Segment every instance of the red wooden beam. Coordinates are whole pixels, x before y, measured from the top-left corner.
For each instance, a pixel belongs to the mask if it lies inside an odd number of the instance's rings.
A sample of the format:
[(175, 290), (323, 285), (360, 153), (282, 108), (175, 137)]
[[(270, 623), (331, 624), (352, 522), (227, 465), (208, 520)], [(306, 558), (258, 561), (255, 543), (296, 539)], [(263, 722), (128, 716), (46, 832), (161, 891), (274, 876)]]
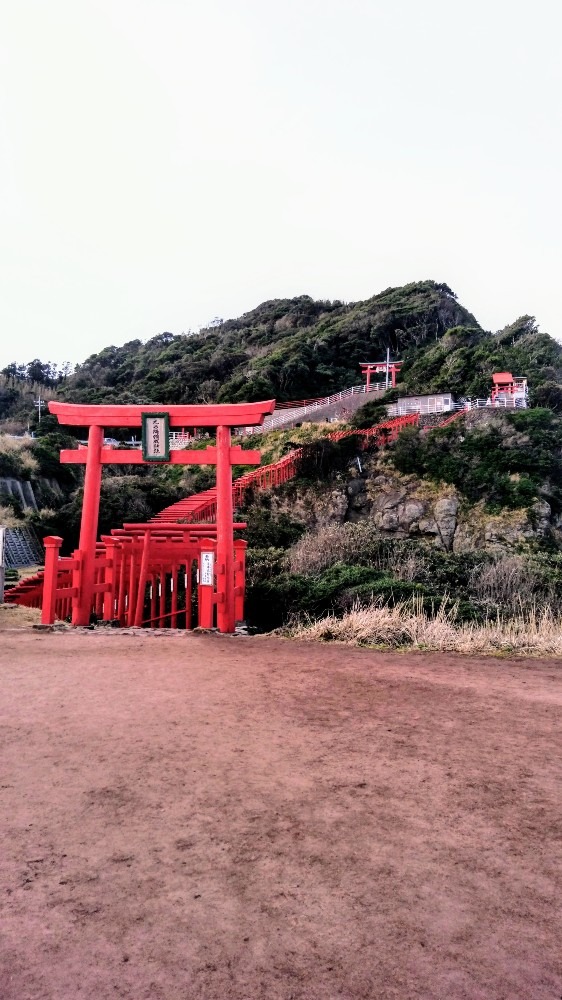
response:
[[(186, 449), (170, 452), (169, 464), (217, 465), (217, 451), (215, 447), (208, 447), (202, 450), (190, 450)], [(102, 465), (115, 464), (151, 464), (144, 461), (141, 449), (115, 449), (102, 447), (100, 454)], [(230, 450), (230, 462), (235, 465), (259, 465), (261, 460), (260, 452), (256, 450), (246, 450), (238, 446), (232, 446)], [(77, 449), (63, 449), (60, 453), (60, 460), (62, 464), (86, 464), (88, 452), (87, 447)]]
[(68, 426), (98, 426), (107, 428), (128, 427), (141, 427), (143, 413), (169, 413), (169, 427), (208, 427), (227, 426), (232, 427), (261, 425), (266, 415), (271, 414), (275, 407), (275, 400), (262, 401), (250, 403), (203, 405), (196, 404), (168, 406), (160, 404), (145, 405), (133, 404), (122, 405), (112, 404), (75, 404), (50, 400), (49, 411), (58, 418), (59, 423)]
[[(133, 523), (124, 523), (123, 529), (114, 529), (115, 531), (136, 532), (144, 532), (159, 533), (171, 531), (177, 534), (195, 534), (204, 536), (207, 533), (216, 531), (216, 525), (205, 525), (183, 524), (175, 522), (163, 522)], [(248, 523), (244, 522), (236, 522), (232, 524), (232, 530), (241, 530), (246, 529)]]

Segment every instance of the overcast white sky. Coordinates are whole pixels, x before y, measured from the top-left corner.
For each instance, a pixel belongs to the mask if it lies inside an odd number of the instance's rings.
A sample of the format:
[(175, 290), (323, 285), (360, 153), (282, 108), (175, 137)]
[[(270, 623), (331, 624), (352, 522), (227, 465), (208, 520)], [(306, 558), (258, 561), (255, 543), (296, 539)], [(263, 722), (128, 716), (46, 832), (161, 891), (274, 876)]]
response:
[(426, 278), (447, 282), (486, 328), (497, 329), (526, 312), (536, 315), (542, 329), (562, 338), (560, 278), (562, 261), (562, 130), (561, 9), (558, 0), (242, 0), (15, 0), (3, 4), (0, 27), (0, 225), (0, 365), (34, 359), (77, 362), (110, 344), (196, 328), (216, 316), (237, 316), (268, 298), (301, 295), (350, 301), (368, 297), (388, 286)]

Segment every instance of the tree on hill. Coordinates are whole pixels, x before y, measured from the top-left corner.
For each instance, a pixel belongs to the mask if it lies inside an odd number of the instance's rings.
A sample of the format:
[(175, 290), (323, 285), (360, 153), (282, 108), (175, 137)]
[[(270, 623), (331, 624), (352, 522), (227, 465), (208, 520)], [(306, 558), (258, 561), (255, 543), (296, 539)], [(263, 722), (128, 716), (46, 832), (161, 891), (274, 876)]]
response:
[(209, 400), (209, 386), (218, 384), (215, 399), (222, 402), (274, 397), (281, 401), (330, 393), (358, 382), (360, 362), (374, 356), (383, 357), (388, 347), (395, 354), (416, 353), (443, 336), (448, 328), (462, 324), (477, 324), (473, 316), (463, 308), (447, 285), (426, 281), (387, 290), (362, 302), (347, 305), (340, 302), (315, 301), (308, 296), (265, 302), (249, 313), (191, 335), (161, 334), (142, 345), (137, 342), (120, 348), (110, 347), (86, 360), (64, 387), (64, 397), (73, 401), (103, 401), (128, 402), (132, 394), (137, 402), (200, 402), (202, 393)]
[(72, 402), (161, 403), (233, 402), (271, 398), (284, 401), (330, 394), (360, 382), (359, 365), (362, 361), (383, 359), (388, 348), (393, 358), (405, 361), (397, 388), (399, 395), (451, 391), (459, 397), (488, 397), (492, 372), (506, 370), (529, 379), (532, 403), (562, 411), (562, 345), (540, 331), (533, 317), (524, 315), (497, 333), (485, 332), (446, 284), (426, 280), (386, 290), (366, 300), (354, 303), (315, 301), (309, 295), (267, 301), (238, 318), (224, 320), (194, 334), (160, 333), (144, 343), (137, 339), (120, 347), (110, 346), (86, 359), (73, 373), (64, 375), (43, 362), (33, 361), (30, 366), (9, 366), (4, 372), (8, 388), (28, 380), (30, 370), (51, 380), (58, 395)]

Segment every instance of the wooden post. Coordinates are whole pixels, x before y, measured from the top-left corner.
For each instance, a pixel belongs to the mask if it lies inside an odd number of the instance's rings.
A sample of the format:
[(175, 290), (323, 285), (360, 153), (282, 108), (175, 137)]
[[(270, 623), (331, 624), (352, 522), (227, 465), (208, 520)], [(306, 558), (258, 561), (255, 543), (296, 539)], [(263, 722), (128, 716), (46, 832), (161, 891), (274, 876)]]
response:
[(161, 563), (159, 569), (160, 588), (159, 595), (159, 617), (158, 626), (161, 628), (166, 626), (165, 610), (166, 606), (166, 590), (167, 576), (165, 563)]
[(103, 441), (103, 428), (94, 425), (89, 428), (87, 457), (85, 475), (83, 504), (79, 545), (82, 558), (80, 580), (80, 593), (73, 609), (72, 625), (89, 625), (93, 593), (96, 544), (99, 510), (102, 468), (101, 459), (101, 449)]
[(106, 567), (105, 576), (106, 589), (103, 596), (103, 616), (104, 620), (109, 621), (115, 619), (115, 593), (117, 574), (117, 551), (116, 540), (108, 535), (105, 539), (106, 554), (109, 565)]
[(120, 558), (119, 581), (117, 608), (117, 617), (121, 625), (125, 626), (127, 574), (128, 558), (130, 550), (130, 539), (121, 539), (120, 548)]
[(129, 579), (128, 588), (127, 614), (126, 619), (128, 627), (134, 626), (135, 620), (135, 611), (137, 591), (136, 556), (136, 549), (135, 540), (133, 539), (130, 545)]
[(58, 565), (59, 553), (62, 542), (62, 538), (58, 536), (49, 536), (44, 538), (45, 554), (44, 579), (43, 582), (43, 597), (41, 619), (41, 623), (45, 625), (50, 625), (54, 623), (55, 617), (56, 596), (58, 572)]
[(147, 529), (144, 533), (141, 563), (139, 573), (138, 588), (134, 621), (135, 627), (140, 627), (142, 624), (144, 608), (150, 544), (150, 533)]
[(177, 628), (178, 586), (178, 567), (175, 562), (172, 562), (171, 567), (171, 580), (170, 584), (171, 588), (171, 605), (170, 628)]
[(154, 622), (156, 614), (156, 573), (153, 571), (150, 576), (149, 580), (150, 584), (150, 608), (148, 625), (152, 628), (154, 627)]
[(235, 552), (234, 573), (235, 616), (236, 623), (244, 621), (245, 585), (245, 575), (246, 551), (248, 543), (244, 540), (234, 540), (234, 547)]
[(231, 432), (229, 426), (218, 426), (217, 431), (217, 566), (217, 627), (219, 632), (233, 633), (235, 629), (234, 584), (233, 506), (232, 489), (232, 468), (230, 458)]
[(6, 530), (4, 526), (0, 526), (0, 603), (4, 603), (5, 589), (5, 534)]
[(185, 574), (184, 578), (185, 584), (185, 628), (189, 630), (192, 626), (192, 584), (193, 562), (193, 558), (188, 556), (185, 567)]
[(213, 627), (213, 615), (215, 596), (215, 588), (214, 584), (215, 574), (213, 567), (215, 567), (215, 546), (212, 539), (202, 539), (200, 543), (198, 579), (198, 627), (209, 629)]

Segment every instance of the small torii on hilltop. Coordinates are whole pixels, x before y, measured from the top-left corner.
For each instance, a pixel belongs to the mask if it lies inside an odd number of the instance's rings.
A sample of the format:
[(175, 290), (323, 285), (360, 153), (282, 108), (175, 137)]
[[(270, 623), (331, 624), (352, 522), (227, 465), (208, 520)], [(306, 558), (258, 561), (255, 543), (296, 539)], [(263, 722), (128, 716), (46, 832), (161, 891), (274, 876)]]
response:
[(384, 373), (386, 377), (386, 387), (389, 387), (389, 380), (393, 389), (396, 385), (396, 377), (402, 367), (403, 361), (390, 362), (388, 355), (387, 360), (382, 362), (368, 362), (360, 363), (362, 374), (366, 376), (366, 390), (369, 391), (371, 384), (371, 374), (376, 373)]

